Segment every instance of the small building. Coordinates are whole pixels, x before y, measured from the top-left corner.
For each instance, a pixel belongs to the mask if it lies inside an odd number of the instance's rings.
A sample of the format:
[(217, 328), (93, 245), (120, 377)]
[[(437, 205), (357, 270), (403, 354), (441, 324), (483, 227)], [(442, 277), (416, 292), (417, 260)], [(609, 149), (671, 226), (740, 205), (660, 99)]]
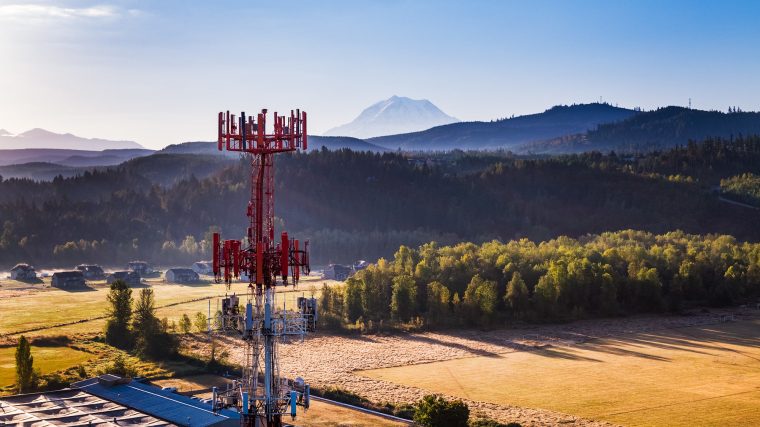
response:
[(19, 263), (12, 268), (10, 272), (10, 278), (14, 280), (25, 281), (36, 280), (37, 276), (34, 267), (24, 263)]
[(189, 268), (172, 268), (167, 270), (164, 277), (166, 282), (175, 283), (190, 283), (199, 281), (199, 276), (196, 272)]
[(350, 277), (354, 272), (351, 266), (342, 265), (338, 264), (331, 264), (324, 268), (323, 274), (323, 278), (332, 280), (343, 281)]
[(136, 286), (140, 285), (141, 281), (141, 276), (137, 273), (133, 271), (117, 271), (110, 274), (106, 277), (106, 281), (109, 285), (114, 283), (115, 281), (120, 280), (124, 281), (128, 286)]
[(91, 265), (81, 264), (76, 267), (76, 270), (81, 271), (87, 280), (101, 280), (105, 277), (105, 273), (102, 267), (95, 265)]
[(370, 265), (367, 261), (363, 260), (357, 260), (353, 265), (353, 270), (355, 271), (359, 271), (365, 269)]
[(147, 262), (143, 261), (132, 261), (128, 263), (128, 270), (138, 273), (142, 277), (150, 276), (153, 272), (153, 270)]
[(81, 271), (76, 270), (74, 271), (69, 271), (57, 272), (53, 274), (51, 282), (51, 286), (63, 289), (70, 288), (80, 288), (86, 286), (85, 277)]
[(211, 261), (199, 261), (192, 264), (192, 270), (201, 275), (213, 275), (213, 265)]

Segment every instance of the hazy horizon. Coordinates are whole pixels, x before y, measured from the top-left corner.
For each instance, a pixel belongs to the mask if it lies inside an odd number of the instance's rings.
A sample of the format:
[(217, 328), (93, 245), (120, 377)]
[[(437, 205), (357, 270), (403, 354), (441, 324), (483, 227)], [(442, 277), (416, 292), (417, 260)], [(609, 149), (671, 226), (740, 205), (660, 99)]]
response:
[(302, 108), (310, 113), (310, 133), (318, 134), (353, 120), (365, 107), (394, 95), (429, 100), (447, 114), (464, 121), (493, 119), (540, 112), (554, 105), (603, 101), (624, 107), (649, 109), (670, 105), (687, 106), (691, 97), (693, 108), (724, 110), (733, 105), (748, 110), (760, 110), (760, 84), (753, 75), (758, 63), (754, 45), (760, 31), (754, 23), (760, 4), (740, 1), (727, 3), (657, 2), (458, 2), (393, 1), (380, 3), (342, 1), (281, 7), (271, 3), (224, 2), (210, 4), (198, 2), (91, 1), (29, 2), (0, 0), (0, 94), (0, 128), (17, 134), (36, 127), (91, 138), (134, 141), (152, 149), (183, 141), (214, 139), (216, 111)]

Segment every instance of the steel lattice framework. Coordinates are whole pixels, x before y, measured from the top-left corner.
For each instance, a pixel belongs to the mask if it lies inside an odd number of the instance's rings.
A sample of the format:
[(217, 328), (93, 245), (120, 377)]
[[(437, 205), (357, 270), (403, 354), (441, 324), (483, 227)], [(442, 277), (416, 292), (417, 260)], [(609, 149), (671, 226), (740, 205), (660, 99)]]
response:
[(283, 231), (276, 241), (274, 225), (274, 158), (275, 154), (307, 149), (306, 112), (291, 111), (289, 117), (273, 114), (271, 133), (267, 133), (267, 110), (263, 109), (255, 119), (242, 113), (237, 117), (228, 111), (218, 115), (218, 149), (241, 153), (249, 157), (251, 164), (251, 195), (247, 210), (249, 221), (246, 237), (241, 240), (221, 240), (218, 232), (213, 234), (213, 270), (216, 281), (226, 283), (228, 290), (233, 280), (241, 278), (249, 283), (246, 305), (241, 307), (237, 294), (222, 299), (222, 308), (213, 320), (214, 332), (241, 337), (245, 344), (245, 364), (242, 377), (225, 390), (214, 390), (213, 402), (214, 408), (235, 407), (240, 411), (242, 426), (281, 426), (284, 413), (295, 417), (297, 404), (309, 407), (309, 386), (300, 378), (294, 381), (281, 378), (277, 350), (278, 342), (288, 337), (301, 337), (315, 328), (317, 312), (315, 298), (298, 298), (297, 310), (288, 310), (285, 305), (279, 307), (275, 300), (277, 287), (297, 284), (301, 273), (309, 274), (308, 240), (302, 244)]

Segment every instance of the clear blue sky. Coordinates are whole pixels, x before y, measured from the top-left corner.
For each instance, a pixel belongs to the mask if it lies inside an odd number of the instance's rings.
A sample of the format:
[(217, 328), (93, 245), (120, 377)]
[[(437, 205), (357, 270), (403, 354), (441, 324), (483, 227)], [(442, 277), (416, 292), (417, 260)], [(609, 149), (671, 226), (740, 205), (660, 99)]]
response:
[(449, 114), (464, 120), (482, 120), (541, 111), (553, 105), (604, 100), (621, 106), (651, 108), (667, 105), (686, 105), (690, 96), (696, 108), (725, 110), (731, 104), (746, 110), (760, 110), (760, 1), (417, 1), (395, 0), (373, 1), (100, 1), (31, 2), (0, 0), (0, 127), (17, 133), (36, 126), (83, 136), (135, 140), (153, 149), (185, 140), (208, 140), (214, 138), (216, 112), (224, 109), (253, 111), (263, 107), (284, 110), (299, 106), (310, 113), (310, 130), (316, 134), (353, 119), (365, 106), (393, 95), (427, 98)]

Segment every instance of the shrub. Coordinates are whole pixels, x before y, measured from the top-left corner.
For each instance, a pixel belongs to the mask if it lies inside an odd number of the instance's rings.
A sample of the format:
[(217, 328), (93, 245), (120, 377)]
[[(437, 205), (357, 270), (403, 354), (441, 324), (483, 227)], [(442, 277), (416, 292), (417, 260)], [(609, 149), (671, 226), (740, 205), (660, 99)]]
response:
[(426, 395), (417, 405), (413, 419), (416, 424), (425, 427), (468, 427), (469, 408), (463, 401), (459, 400), (449, 401), (438, 395)]

